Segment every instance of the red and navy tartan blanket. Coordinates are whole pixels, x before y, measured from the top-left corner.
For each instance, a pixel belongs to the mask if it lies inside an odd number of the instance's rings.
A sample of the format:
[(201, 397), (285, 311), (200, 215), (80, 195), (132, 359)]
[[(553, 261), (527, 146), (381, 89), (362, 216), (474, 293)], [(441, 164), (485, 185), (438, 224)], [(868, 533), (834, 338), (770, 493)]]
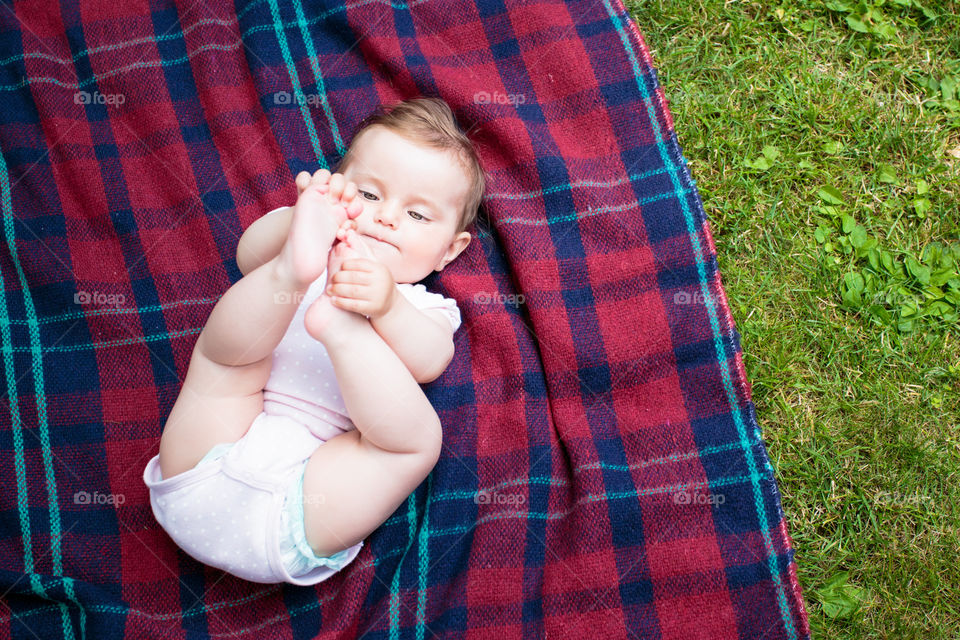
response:
[[(0, 635), (16, 639), (200, 638), (402, 638), (805, 639), (810, 633), (778, 491), (754, 412), (738, 338), (718, 272), (714, 244), (646, 46), (620, 0), (502, 3), (449, 1), (310, 3), (299, 0), (53, 2), (17, 0), (0, 5), (0, 204), (3, 216), (0, 316), (5, 391), (0, 419)], [(375, 106), (417, 95), (444, 97), (475, 141), (492, 182), (472, 244), (453, 264), (423, 284), (458, 301), (462, 315), (454, 360), (442, 377), (424, 387), (445, 426), (445, 445), (439, 464), (402, 506), (368, 539), (359, 557), (341, 573), (314, 587), (253, 584), (200, 564), (179, 550), (154, 520), (141, 476), (181, 386), (195, 341), (218, 297), (241, 276), (234, 260), (238, 237), (256, 218), (296, 200), (295, 174), (334, 165), (360, 122)]]

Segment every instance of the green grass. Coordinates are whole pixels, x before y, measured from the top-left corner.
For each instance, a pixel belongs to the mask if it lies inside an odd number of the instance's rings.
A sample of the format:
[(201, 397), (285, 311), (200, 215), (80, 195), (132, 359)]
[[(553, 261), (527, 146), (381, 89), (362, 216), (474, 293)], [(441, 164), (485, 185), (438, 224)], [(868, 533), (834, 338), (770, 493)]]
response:
[[(935, 300), (907, 268), (895, 276), (877, 270), (876, 285), (894, 319), (885, 320), (843, 300), (845, 274), (870, 272), (866, 257), (844, 244), (839, 215), (846, 214), (903, 264), (933, 242), (960, 244), (960, 104), (951, 105), (950, 77), (960, 78), (960, 2), (923, 2), (925, 8), (941, 16), (931, 24), (910, 1), (758, 3), (726, 0), (667, 0), (626, 3), (650, 48), (675, 121), (677, 133), (710, 220), (724, 284), (740, 334), (757, 413), (780, 486), (814, 638), (960, 638), (960, 333), (956, 322), (933, 315), (912, 317), (898, 299)], [(832, 213), (817, 192), (827, 186), (838, 190), (845, 204)], [(920, 179), (929, 184), (929, 210), (915, 207)], [(830, 231), (830, 246), (814, 237), (819, 224)], [(766, 146), (772, 159), (756, 163)]]

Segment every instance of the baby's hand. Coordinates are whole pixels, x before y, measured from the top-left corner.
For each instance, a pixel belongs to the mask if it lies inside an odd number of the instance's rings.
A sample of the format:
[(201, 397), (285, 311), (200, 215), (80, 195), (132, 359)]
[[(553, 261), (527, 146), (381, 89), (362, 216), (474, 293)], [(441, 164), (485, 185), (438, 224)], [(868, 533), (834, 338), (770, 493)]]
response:
[[(329, 193), (331, 202), (341, 204), (345, 207), (349, 219), (356, 218), (362, 211), (362, 202), (358, 195), (356, 184), (345, 179), (343, 175), (338, 173), (332, 174), (328, 169), (320, 169), (313, 175), (321, 181), (316, 187), (320, 193)], [(295, 180), (299, 196), (311, 184), (311, 175), (306, 171), (300, 171)]]
[(333, 304), (342, 309), (359, 313), (373, 319), (385, 315), (393, 306), (397, 293), (395, 283), (389, 269), (370, 252), (353, 228), (348, 228), (352, 220), (345, 223), (338, 232), (338, 237), (344, 236), (334, 247), (333, 251), (344, 258), (337, 271), (333, 271), (326, 290), (327, 295), (331, 296)]

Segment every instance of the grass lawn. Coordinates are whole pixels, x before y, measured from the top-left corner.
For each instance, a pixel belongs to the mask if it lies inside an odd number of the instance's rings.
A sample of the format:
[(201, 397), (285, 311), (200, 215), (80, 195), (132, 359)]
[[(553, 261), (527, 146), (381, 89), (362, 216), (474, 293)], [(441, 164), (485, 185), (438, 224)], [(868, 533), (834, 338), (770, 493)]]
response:
[(710, 219), (723, 280), (740, 336), (758, 418), (778, 477), (814, 638), (960, 638), (960, 328), (960, 100), (960, 3), (908, 0), (769, 2), (664, 0), (627, 3), (652, 53), (690, 169)]

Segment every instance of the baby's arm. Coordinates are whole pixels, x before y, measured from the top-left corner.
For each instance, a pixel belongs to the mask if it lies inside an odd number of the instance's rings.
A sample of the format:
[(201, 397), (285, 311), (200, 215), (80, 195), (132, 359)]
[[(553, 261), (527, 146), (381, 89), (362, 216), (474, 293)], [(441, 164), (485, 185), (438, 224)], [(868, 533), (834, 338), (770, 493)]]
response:
[(417, 308), (402, 294), (398, 291), (390, 310), (378, 317), (371, 317), (370, 322), (379, 335), (393, 350), (418, 382), (422, 384), (433, 381), (444, 372), (454, 355), (453, 330), (448, 320), (438, 311), (432, 310), (422, 311)]
[(332, 274), (325, 293), (332, 297), (333, 304), (339, 308), (365, 315), (376, 332), (395, 353), (418, 383), (431, 382), (441, 375), (452, 359), (454, 353), (453, 328), (443, 313), (436, 309), (421, 310), (414, 306), (398, 288), (389, 269), (362, 243), (352, 224), (348, 221), (338, 229), (339, 242), (334, 245), (332, 258), (343, 261), (330, 268)]

